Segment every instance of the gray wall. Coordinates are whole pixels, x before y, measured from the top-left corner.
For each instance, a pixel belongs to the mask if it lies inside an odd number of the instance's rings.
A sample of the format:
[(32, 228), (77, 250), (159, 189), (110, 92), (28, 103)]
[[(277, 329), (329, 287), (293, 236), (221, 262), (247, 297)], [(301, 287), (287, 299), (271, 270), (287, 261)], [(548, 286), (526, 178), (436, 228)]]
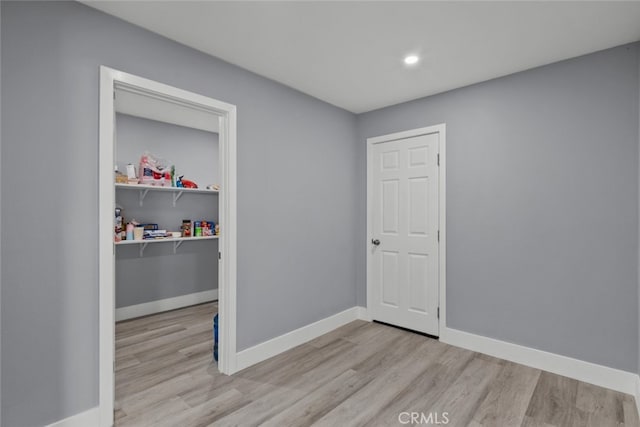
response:
[[(140, 258), (138, 245), (117, 246), (116, 251), (116, 304), (117, 308), (209, 290), (217, 289), (218, 259), (218, 241), (184, 242), (174, 255), (172, 244), (156, 244), (148, 246)], [(218, 134), (202, 131), (121, 114), (116, 114), (116, 161), (120, 170), (124, 172), (128, 163), (138, 166), (140, 156), (145, 150), (163, 158), (175, 165), (177, 174), (193, 180), (203, 188), (208, 184), (217, 183), (219, 174)], [(171, 194), (162, 192), (149, 192), (140, 208), (138, 191), (116, 190), (116, 205), (122, 207), (126, 222), (135, 219), (140, 222), (158, 223), (161, 228), (178, 232), (183, 219), (200, 220), (204, 219), (218, 221), (218, 195), (183, 194), (173, 208)]]
[[(607, 50), (438, 95), (359, 115), (359, 176), (358, 217), (365, 216), (365, 138), (445, 122), (447, 126), (447, 326), (636, 373), (638, 359), (638, 44)], [(365, 222), (358, 227), (358, 304), (364, 304), (366, 297), (365, 268)]]
[(360, 190), (356, 174), (355, 117), (350, 113), (76, 3), (2, 2), (2, 151), (1, 162), (2, 226), (2, 424), (8, 427), (34, 426), (50, 423), (98, 405), (98, 249), (95, 222), (98, 212), (98, 67), (102, 64), (238, 105), (238, 346), (240, 350), (323, 318), (355, 305), (355, 245), (351, 236), (360, 218), (353, 202)]
[(115, 159), (120, 171), (126, 174), (126, 164), (133, 163), (138, 171), (140, 155), (147, 151), (175, 166), (177, 176), (184, 175), (185, 179), (190, 179), (194, 181), (203, 189), (210, 184), (219, 183), (219, 157), (218, 134), (211, 132), (151, 120), (118, 113), (116, 117), (116, 136)]

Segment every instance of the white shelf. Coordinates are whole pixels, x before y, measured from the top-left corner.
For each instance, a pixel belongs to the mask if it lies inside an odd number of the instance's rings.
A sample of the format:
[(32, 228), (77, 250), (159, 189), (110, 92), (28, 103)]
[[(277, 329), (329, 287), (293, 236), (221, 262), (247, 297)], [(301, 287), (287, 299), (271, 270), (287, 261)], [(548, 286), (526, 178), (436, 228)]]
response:
[(216, 190), (213, 190), (197, 188), (188, 188), (165, 186), (158, 186), (138, 184), (132, 184), (116, 183), (114, 187), (118, 188), (136, 190), (145, 190), (178, 192), (193, 193), (205, 193), (216, 194), (220, 191)]
[(139, 191), (139, 203), (142, 207), (144, 199), (149, 191), (171, 192), (173, 196), (173, 206), (175, 207), (178, 199), (185, 193), (214, 194), (218, 194), (219, 190), (214, 190), (195, 188), (188, 188), (165, 186), (158, 186), (138, 184), (133, 184), (115, 183), (115, 189), (134, 190)]
[(171, 237), (155, 239), (137, 240), (125, 240), (117, 242), (114, 242), (114, 246), (131, 245), (137, 244), (140, 245), (140, 257), (142, 257), (145, 249), (148, 244), (162, 243), (173, 242), (173, 250), (175, 254), (181, 244), (185, 241), (193, 241), (210, 240), (214, 240), (219, 239), (219, 235), (216, 236), (209, 236), (187, 237), (181, 237), (175, 238)]

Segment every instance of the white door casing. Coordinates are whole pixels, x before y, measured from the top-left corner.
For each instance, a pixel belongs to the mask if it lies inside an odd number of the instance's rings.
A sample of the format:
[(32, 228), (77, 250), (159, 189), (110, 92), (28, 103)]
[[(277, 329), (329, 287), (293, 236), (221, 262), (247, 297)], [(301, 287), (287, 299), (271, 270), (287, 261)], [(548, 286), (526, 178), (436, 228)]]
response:
[(439, 160), (444, 130), (438, 127), (368, 139), (368, 226), (368, 276), (367, 283), (369, 316), (373, 319), (432, 335), (439, 336), (440, 277), (440, 200), (440, 175)]
[(237, 268), (236, 223), (236, 106), (220, 101), (110, 68), (101, 65), (100, 70), (99, 171), (99, 388), (99, 427), (112, 426), (114, 421), (114, 403), (115, 273), (113, 234), (113, 214), (115, 206), (114, 173), (115, 104), (114, 94), (117, 87), (185, 108), (208, 112), (217, 123), (219, 137), (220, 163), (219, 219), (224, 228), (219, 240), (219, 311), (221, 323), (219, 332), (220, 356), (218, 367), (222, 373), (231, 374), (237, 371), (236, 332), (236, 272)]

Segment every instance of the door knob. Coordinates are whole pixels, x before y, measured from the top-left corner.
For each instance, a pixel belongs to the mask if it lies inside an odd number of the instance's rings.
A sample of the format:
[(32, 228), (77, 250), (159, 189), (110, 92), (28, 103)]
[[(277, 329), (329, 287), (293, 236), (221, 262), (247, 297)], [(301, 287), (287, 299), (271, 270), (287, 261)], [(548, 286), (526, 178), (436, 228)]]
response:
[(380, 240), (378, 239), (372, 239), (371, 242), (373, 245), (378, 246), (380, 245)]

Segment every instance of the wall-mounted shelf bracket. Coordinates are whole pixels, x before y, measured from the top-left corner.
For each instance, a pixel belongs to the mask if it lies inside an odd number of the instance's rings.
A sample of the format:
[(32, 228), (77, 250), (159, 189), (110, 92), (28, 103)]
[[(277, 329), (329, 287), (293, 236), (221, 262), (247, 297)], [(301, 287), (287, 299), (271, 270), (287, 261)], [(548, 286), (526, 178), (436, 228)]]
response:
[(183, 191), (177, 191), (172, 194), (173, 196), (173, 207), (175, 207), (178, 200), (181, 196), (183, 193)]
[(173, 241), (173, 253), (175, 254), (177, 250), (181, 245), (184, 241), (184, 240)]
[(139, 249), (139, 256), (142, 257), (143, 257), (144, 251), (148, 244), (148, 242), (143, 242), (145, 243), (141, 243)]
[[(139, 204), (142, 208), (144, 199), (145, 198), (149, 190), (150, 189), (141, 189), (139, 193)], [(174, 205), (175, 207), (175, 204)]]

